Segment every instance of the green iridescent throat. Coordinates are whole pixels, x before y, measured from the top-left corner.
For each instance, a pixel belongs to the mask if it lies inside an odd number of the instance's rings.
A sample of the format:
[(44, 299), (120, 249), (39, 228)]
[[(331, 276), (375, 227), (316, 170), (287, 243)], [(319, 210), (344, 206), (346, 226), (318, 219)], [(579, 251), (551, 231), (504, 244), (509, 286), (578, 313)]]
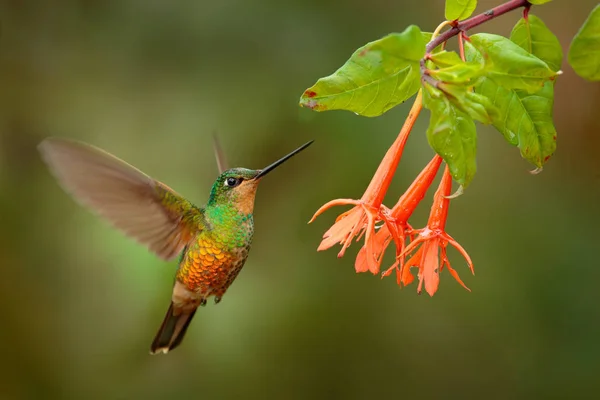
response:
[(239, 209), (231, 203), (220, 204), (207, 206), (205, 210), (205, 215), (207, 220), (212, 227), (212, 233), (218, 235), (221, 239), (225, 243), (231, 248), (237, 248), (246, 246), (251, 240), (252, 227), (247, 225), (253, 225), (253, 215), (240, 213)]

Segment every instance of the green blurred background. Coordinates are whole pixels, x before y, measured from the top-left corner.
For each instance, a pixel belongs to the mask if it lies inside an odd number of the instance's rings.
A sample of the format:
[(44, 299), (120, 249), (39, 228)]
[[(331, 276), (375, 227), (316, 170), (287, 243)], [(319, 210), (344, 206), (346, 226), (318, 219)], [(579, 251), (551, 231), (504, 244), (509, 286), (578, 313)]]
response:
[[(599, 258), (600, 188), (600, 86), (579, 79), (565, 61), (556, 89), (555, 121), (559, 134), (558, 151), (539, 176), (529, 175), (530, 165), (492, 129), (479, 127), (478, 174), (464, 196), (452, 202), (448, 230), (471, 254), (478, 275), (471, 277), (463, 260), (454, 252), (450, 258), (472, 293), (465, 291), (445, 272), (436, 297), (417, 296), (415, 284), (400, 290), (394, 279), (354, 273), (355, 244), (341, 260), (336, 257), (337, 249), (316, 253), (320, 237), (342, 209), (330, 211), (311, 225), (305, 224), (320, 204), (337, 197), (360, 197), (380, 161), (402, 125), (409, 103), (375, 119), (362, 118), (348, 112), (316, 113), (296, 106), (300, 94), (320, 77), (332, 73), (358, 46), (413, 23), (430, 32), (444, 18), (443, 1), (253, 1), (65, 0), (45, 1), (0, 1), (0, 341), (0, 399), (71, 399), (248, 398), (281, 399), (450, 398), (582, 398), (599, 393), (600, 319)], [(58, 186), (38, 157), (36, 145), (48, 135), (83, 140), (114, 153), (202, 205), (217, 174), (210, 137), (217, 130), (232, 165), (261, 168), (309, 139), (317, 139), (313, 146), (263, 181), (255, 211), (256, 235), (249, 262), (220, 305), (201, 309), (181, 347), (167, 356), (149, 356), (148, 348), (168, 306), (175, 264), (161, 261), (76, 204)], [(556, 1), (533, 10), (556, 33), (564, 49), (597, 1)], [(428, 115), (422, 114), (385, 202), (391, 206), (432, 155), (424, 136)], [(519, 14), (514, 13), (486, 24), (486, 31), (508, 35)], [(417, 227), (426, 222), (431, 192), (413, 219)], [(480, 0), (478, 13), (500, 3)]]

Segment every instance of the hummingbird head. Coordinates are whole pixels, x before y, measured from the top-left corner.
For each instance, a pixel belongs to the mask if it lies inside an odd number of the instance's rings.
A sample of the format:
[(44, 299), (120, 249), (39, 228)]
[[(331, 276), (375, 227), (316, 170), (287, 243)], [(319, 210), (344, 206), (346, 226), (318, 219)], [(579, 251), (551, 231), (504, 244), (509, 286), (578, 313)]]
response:
[(235, 204), (242, 213), (248, 214), (252, 213), (256, 191), (260, 180), (267, 174), (296, 154), (308, 147), (312, 142), (312, 140), (292, 152), (266, 167), (262, 169), (256, 170), (241, 168), (235, 168), (224, 171), (217, 179), (213, 185), (208, 203), (209, 205), (226, 204)]

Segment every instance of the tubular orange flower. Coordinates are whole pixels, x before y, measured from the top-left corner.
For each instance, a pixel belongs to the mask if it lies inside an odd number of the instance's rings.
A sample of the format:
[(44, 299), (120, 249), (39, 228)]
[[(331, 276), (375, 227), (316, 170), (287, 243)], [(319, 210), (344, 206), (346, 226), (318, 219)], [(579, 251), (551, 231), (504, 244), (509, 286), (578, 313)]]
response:
[[(466, 289), (470, 291), (462, 281), (457, 273), (451, 266), (446, 254), (446, 248), (449, 243), (460, 252), (466, 260), (473, 275), (474, 271), (472, 262), (468, 254), (461, 245), (445, 232), (445, 227), (450, 201), (448, 197), (451, 191), (452, 181), (448, 166), (446, 166), (442, 180), (434, 196), (434, 200), (426, 228), (413, 231), (417, 236), (404, 250), (400, 255), (401, 258), (416, 250), (409, 260), (405, 262), (398, 273), (402, 276), (398, 277), (405, 286), (409, 284), (415, 279), (410, 272), (410, 267), (417, 267), (419, 283), (417, 291), (421, 293), (423, 285), (430, 296), (434, 295), (439, 285), (439, 274), (445, 265), (453, 277)], [(390, 274), (394, 266), (383, 274)]]
[[(364, 233), (366, 246), (371, 250), (367, 253), (373, 256), (373, 240), (375, 225), (378, 221), (384, 221), (388, 219), (389, 212), (382, 203), (402, 155), (403, 150), (411, 130), (422, 108), (422, 93), (419, 91), (411, 110), (397, 138), (386, 154), (371, 181), (367, 189), (360, 200), (346, 199), (338, 199), (330, 201), (317, 210), (309, 223), (326, 210), (337, 205), (354, 205), (352, 209), (338, 216), (333, 226), (323, 234), (323, 239), (317, 250), (325, 250), (338, 243), (343, 246), (337, 257), (342, 257), (355, 236), (361, 237)], [(375, 262), (373, 258), (370, 262)]]
[[(380, 267), (384, 252), (393, 239), (395, 240), (397, 261), (393, 265), (398, 271), (400, 277), (398, 265), (403, 266), (403, 257), (399, 257), (404, 252), (406, 232), (412, 231), (410, 226), (408, 220), (420, 202), (424, 197), (435, 177), (443, 159), (437, 154), (422, 171), (417, 177), (391, 210), (388, 218), (384, 220), (385, 224), (379, 228), (372, 241), (371, 254), (368, 253), (369, 250), (366, 244), (362, 247), (357, 256), (355, 263), (355, 268), (357, 272), (364, 272), (369, 271), (375, 274), (379, 273)], [(389, 269), (387, 274), (391, 273), (391, 269)]]

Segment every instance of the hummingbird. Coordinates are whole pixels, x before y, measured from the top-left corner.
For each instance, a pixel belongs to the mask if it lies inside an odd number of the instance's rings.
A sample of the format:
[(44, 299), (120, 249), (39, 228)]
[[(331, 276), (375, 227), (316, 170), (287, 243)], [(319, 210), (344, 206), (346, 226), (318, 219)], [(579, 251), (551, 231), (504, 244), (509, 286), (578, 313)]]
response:
[(235, 168), (224, 170), (224, 159), (215, 140), (215, 149), (220, 174), (213, 184), (207, 204), (203, 207), (196, 206), (163, 183), (156, 180), (120, 159), (96, 147), (79, 142), (56, 138), (46, 138), (38, 146), (43, 159), (61, 186), (81, 204), (108, 220), (113, 226), (142, 244), (163, 260), (171, 260), (180, 255), (169, 308), (150, 348), (150, 354), (166, 353), (179, 346), (198, 307), (206, 305), (209, 297), (213, 296), (215, 304), (219, 303), (245, 263), (251, 246), (254, 230), (253, 212), (257, 187), (262, 178), (289, 159), (309, 146), (311, 140), (263, 169)]

